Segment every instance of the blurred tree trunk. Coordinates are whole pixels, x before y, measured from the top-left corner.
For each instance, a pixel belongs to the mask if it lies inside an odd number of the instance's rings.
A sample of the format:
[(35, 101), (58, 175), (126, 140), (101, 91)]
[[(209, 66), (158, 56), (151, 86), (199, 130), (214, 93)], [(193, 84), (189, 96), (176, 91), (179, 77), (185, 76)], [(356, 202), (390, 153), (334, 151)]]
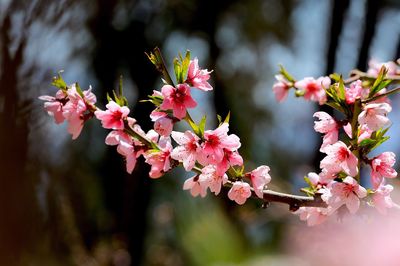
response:
[(32, 175), (26, 175), (26, 165), (28, 149), (28, 134), (29, 134), (27, 117), (30, 114), (22, 112), (24, 106), (20, 102), (20, 97), (18, 89), (19, 81), (17, 75), (23, 63), (23, 54), (26, 39), (22, 38), (14, 54), (10, 53), (11, 41), (10, 37), (11, 25), (11, 12), (8, 12), (1, 24), (0, 40), (1, 46), (1, 56), (0, 97), (0, 195), (0, 265), (19, 265), (21, 256), (34, 249), (36, 240), (41, 236), (41, 229), (40, 225), (41, 218), (37, 203), (35, 192), (36, 183)]

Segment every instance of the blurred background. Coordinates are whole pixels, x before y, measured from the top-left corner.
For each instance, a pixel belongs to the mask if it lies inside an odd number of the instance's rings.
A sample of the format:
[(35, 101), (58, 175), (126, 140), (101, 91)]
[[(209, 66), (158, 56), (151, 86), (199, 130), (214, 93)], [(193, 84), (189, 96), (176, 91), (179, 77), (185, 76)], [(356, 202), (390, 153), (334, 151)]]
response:
[[(126, 174), (123, 160), (113, 148), (103, 144), (107, 132), (94, 120), (86, 123), (83, 132), (76, 141), (72, 141), (65, 124), (57, 126), (46, 113), (37, 97), (44, 94), (54, 94), (56, 90), (50, 85), (51, 79), (59, 70), (64, 70), (63, 76), (67, 83), (78, 81), (83, 89), (92, 84), (100, 106), (105, 106), (105, 94), (117, 87), (119, 75), (123, 75), (125, 92), (134, 116), (145, 130), (152, 128), (149, 117), (152, 105), (137, 102), (161, 87), (160, 77), (143, 53), (149, 52), (156, 46), (160, 47), (170, 68), (174, 57), (188, 49), (199, 58), (200, 67), (214, 70), (212, 77), (213, 92), (192, 91), (199, 105), (193, 115), (198, 120), (205, 112), (209, 118), (207, 128), (214, 129), (216, 114), (224, 116), (231, 110), (231, 132), (241, 136), (242, 146), (240, 151), (249, 169), (261, 164), (270, 165), (273, 179), (271, 187), (280, 191), (296, 193), (304, 185), (303, 176), (310, 171), (317, 171), (321, 155), (317, 152), (322, 137), (313, 130), (313, 114), (319, 107), (291, 96), (282, 104), (276, 103), (271, 87), (280, 62), (297, 78), (308, 76), (318, 77), (334, 71), (346, 75), (353, 68), (366, 69), (369, 57), (386, 62), (400, 57), (400, 2), (396, 0), (293, 1), (253, 0), (139, 0), (135, 1), (101, 0), (84, 1), (72, 0), (48, 1), (42, 0), (22, 1), (0, 0), (0, 265), (295, 265), (314, 265), (286, 247), (293, 231), (299, 232), (307, 226), (288, 211), (286, 205), (273, 204), (267, 209), (261, 209), (261, 202), (251, 201), (240, 207), (229, 201), (224, 193), (217, 197), (210, 194), (204, 199), (192, 197), (181, 187), (187, 175), (178, 169), (155, 181), (147, 177), (148, 169), (141, 159), (133, 174)], [(392, 137), (382, 148), (399, 154), (400, 109), (398, 97), (394, 97), (391, 118), (394, 123), (389, 132)]]

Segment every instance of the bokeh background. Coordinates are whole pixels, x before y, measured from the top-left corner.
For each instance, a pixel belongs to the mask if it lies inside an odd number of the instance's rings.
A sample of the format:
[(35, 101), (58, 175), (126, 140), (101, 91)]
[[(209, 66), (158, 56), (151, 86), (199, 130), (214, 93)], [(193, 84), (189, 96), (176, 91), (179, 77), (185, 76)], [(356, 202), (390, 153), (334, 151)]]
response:
[[(105, 130), (94, 120), (87, 123), (81, 136), (73, 142), (64, 125), (56, 126), (44, 111), (37, 96), (56, 92), (50, 85), (51, 79), (59, 70), (64, 70), (63, 76), (68, 83), (78, 81), (83, 89), (92, 84), (101, 106), (105, 104), (105, 94), (117, 87), (119, 75), (123, 75), (125, 92), (134, 116), (145, 130), (152, 128), (149, 117), (152, 105), (139, 102), (161, 86), (160, 77), (143, 53), (160, 46), (169, 65), (178, 52), (184, 53), (188, 49), (199, 58), (200, 66), (214, 70), (212, 77), (213, 93), (194, 92), (195, 99), (200, 103), (193, 115), (198, 120), (205, 112), (208, 117), (208, 128), (214, 128), (216, 114), (225, 115), (231, 111), (231, 131), (241, 137), (242, 147), (240, 151), (250, 169), (260, 164), (270, 165), (273, 178), (272, 187), (280, 191), (297, 193), (303, 182), (302, 177), (310, 171), (318, 171), (320, 135), (314, 132), (312, 114), (320, 107), (292, 96), (282, 104), (276, 103), (271, 88), (280, 62), (297, 78), (325, 75), (334, 71), (346, 74), (353, 68), (366, 69), (369, 57), (386, 62), (400, 57), (400, 2), (395, 0), (294, 1), (254, 0), (139, 0), (135, 1), (101, 0), (84, 1), (72, 0), (49, 1), (41, 0), (24, 1), (0, 0), (0, 265), (277, 265), (313, 265), (310, 261), (287, 248), (291, 231), (301, 232), (306, 227), (282, 205), (274, 204), (263, 210), (260, 202), (252, 201), (239, 207), (228, 200), (225, 193), (217, 197), (210, 194), (205, 199), (193, 198), (182, 187), (186, 174), (178, 169), (155, 181), (147, 177), (148, 167), (141, 161), (132, 175), (126, 174), (123, 160), (112, 147), (104, 146)], [(389, 132), (394, 137), (381, 148), (399, 153), (400, 112), (399, 97), (393, 97), (394, 112), (389, 115), (395, 121)]]

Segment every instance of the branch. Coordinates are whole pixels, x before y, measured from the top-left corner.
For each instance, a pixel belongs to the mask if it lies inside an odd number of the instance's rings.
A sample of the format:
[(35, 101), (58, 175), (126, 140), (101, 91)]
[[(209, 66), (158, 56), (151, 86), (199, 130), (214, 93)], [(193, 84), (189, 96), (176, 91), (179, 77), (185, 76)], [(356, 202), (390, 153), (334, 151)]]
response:
[[(375, 79), (378, 77), (375, 75), (371, 75), (361, 71), (357, 69), (355, 69), (350, 72), (350, 78), (344, 80), (345, 85), (355, 81), (359, 79)], [(392, 80), (396, 82), (400, 82), (400, 75), (387, 75), (385, 79), (388, 80), (388, 79)]]

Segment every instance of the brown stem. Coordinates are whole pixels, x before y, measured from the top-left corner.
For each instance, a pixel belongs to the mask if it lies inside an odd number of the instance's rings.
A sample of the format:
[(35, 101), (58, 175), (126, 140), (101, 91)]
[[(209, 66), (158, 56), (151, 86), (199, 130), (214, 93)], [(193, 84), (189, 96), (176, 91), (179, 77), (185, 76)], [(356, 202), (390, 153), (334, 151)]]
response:
[[(357, 69), (355, 69), (351, 71), (350, 74), (351, 77), (345, 80), (344, 81), (345, 84), (348, 84), (355, 81), (359, 79), (375, 79), (378, 77), (375, 75), (368, 74), (365, 72), (363, 72)], [(396, 82), (400, 82), (400, 75), (386, 75), (386, 80), (392, 80)]]

